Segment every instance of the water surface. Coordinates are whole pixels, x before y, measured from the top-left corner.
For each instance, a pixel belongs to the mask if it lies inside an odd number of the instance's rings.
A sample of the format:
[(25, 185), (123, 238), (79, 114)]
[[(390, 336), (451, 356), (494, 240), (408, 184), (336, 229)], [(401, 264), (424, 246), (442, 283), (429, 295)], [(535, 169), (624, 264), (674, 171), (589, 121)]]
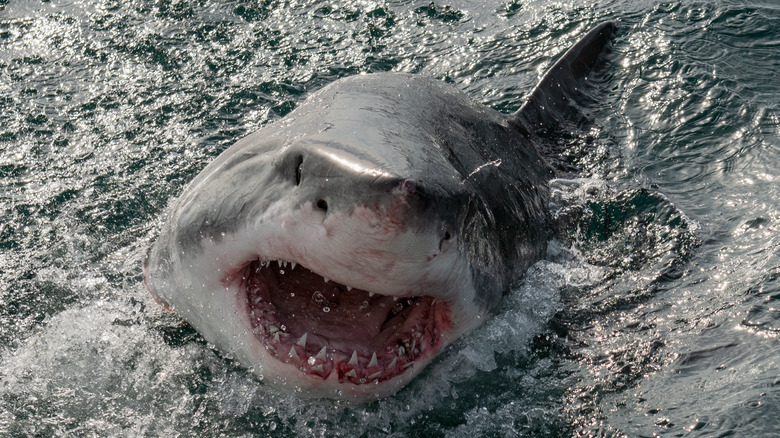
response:
[[(769, 436), (780, 432), (780, 188), (780, 7), (774, 1), (650, 2), (522, 1), (272, 1), (0, 1), (0, 310), (0, 436), (654, 436)], [(589, 28), (606, 19), (619, 23), (608, 90), (595, 112), (593, 130), (573, 136), (566, 159), (579, 168), (578, 179), (555, 182), (551, 212), (568, 223), (548, 253), (507, 296), (497, 316), (447, 350), (427, 371), (396, 396), (365, 406), (306, 401), (272, 391), (152, 302), (141, 284), (141, 260), (172, 201), (195, 174), (238, 138), (289, 113), (310, 93), (342, 76), (379, 71), (411, 72), (448, 81), (481, 102), (506, 113), (515, 110), (548, 66)]]

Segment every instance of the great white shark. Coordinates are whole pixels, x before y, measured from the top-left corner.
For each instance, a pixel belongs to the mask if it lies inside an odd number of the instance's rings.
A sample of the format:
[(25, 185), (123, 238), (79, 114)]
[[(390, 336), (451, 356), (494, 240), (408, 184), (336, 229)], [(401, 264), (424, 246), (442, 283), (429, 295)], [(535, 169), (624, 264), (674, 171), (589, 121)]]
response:
[(310, 397), (343, 398), (361, 402), (392, 395), (415, 377), (443, 348), (485, 321), (511, 286), (531, 264), (544, 256), (548, 238), (547, 183), (555, 174), (541, 146), (574, 116), (617, 29), (610, 21), (591, 30), (552, 66), (518, 111), (508, 116), (481, 105), (450, 85), (426, 77), (394, 73), (358, 75), (338, 80), (311, 95), (289, 115), (238, 141), (202, 170), (175, 202), (144, 263), (144, 282), (154, 298), (193, 326), (207, 340), (234, 357), (268, 383)]

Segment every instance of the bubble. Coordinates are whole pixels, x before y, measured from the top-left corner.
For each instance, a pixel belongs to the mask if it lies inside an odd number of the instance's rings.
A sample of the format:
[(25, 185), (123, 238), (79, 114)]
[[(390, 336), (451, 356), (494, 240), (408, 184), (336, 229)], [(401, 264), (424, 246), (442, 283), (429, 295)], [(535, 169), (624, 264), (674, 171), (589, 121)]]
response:
[(328, 313), (330, 310), (330, 308), (326, 306), (322, 308), (323, 312)]

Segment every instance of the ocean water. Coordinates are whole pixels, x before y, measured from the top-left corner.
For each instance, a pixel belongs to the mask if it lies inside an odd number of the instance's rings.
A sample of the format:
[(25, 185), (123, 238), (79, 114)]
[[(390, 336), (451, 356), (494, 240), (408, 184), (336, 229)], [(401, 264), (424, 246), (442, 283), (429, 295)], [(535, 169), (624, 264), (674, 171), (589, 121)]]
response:
[[(655, 2), (645, 1), (341, 1), (0, 0), (0, 436), (398, 436), (506, 437), (525, 436), (777, 436), (780, 432), (780, 7), (776, 0)], [(593, 116), (594, 128), (572, 137), (564, 158), (581, 171), (552, 183), (554, 195), (549, 208), (560, 224), (560, 235), (549, 243), (548, 254), (512, 290), (493, 319), (446, 350), (423, 374), (395, 396), (362, 407), (329, 401), (306, 401), (267, 388), (231, 359), (212, 349), (196, 332), (154, 304), (142, 286), (141, 260), (170, 204), (194, 175), (238, 138), (289, 113), (310, 93), (340, 77), (366, 72), (403, 71), (440, 78), (501, 112), (515, 111), (549, 65), (592, 26), (607, 19), (619, 23), (609, 84)]]

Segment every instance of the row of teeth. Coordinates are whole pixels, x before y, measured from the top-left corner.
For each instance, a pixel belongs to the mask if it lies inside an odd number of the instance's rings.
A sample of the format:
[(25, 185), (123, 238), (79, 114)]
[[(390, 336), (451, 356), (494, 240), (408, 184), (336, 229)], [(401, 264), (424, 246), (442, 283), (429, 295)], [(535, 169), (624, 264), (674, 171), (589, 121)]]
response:
[[(277, 263), (280, 268), (285, 268), (289, 265), (290, 265), (290, 269), (293, 270), (297, 266), (297, 262), (288, 262), (284, 260), (276, 260)], [(259, 262), (261, 267), (270, 266), (270, 264), (274, 261), (262, 261), (262, 260)]]
[[(290, 266), (290, 270), (294, 270), (297, 265), (297, 262), (290, 262), (283, 260), (276, 260), (276, 262), (280, 268), (287, 268), (288, 264)], [(259, 261), (260, 267), (264, 267), (269, 266), (274, 261), (263, 261)], [(369, 297), (373, 297), (376, 293), (368, 291)], [(327, 283), (330, 281), (327, 277), (322, 277), (325, 283)], [(348, 292), (354, 289), (350, 286), (346, 286)], [(401, 297), (394, 296), (392, 300), (396, 301)], [(281, 274), (284, 274), (284, 271), (281, 271)]]
[[(383, 369), (390, 372), (398, 366), (398, 357), (406, 356), (407, 352), (414, 354), (419, 354), (418, 347), (423, 336), (420, 332), (416, 331), (412, 333), (412, 338), (404, 341), (402, 346), (400, 344), (394, 352), (398, 354), (389, 364), (365, 378), (371, 380), (381, 377)], [(311, 366), (311, 371), (323, 373), (324, 369), (323, 365), (327, 359), (327, 347), (323, 346), (316, 355), (308, 357), (306, 363)], [(302, 361), (296, 346), (305, 349), (308, 333), (304, 333), (295, 344), (291, 346), (287, 356), (296, 361)], [(356, 350), (354, 350), (347, 364), (355, 368), (345, 373), (345, 376), (355, 378), (357, 377), (356, 369), (362, 360), (359, 356)], [(281, 344), (281, 335), (290, 336), (278, 327), (273, 325), (269, 328), (269, 332), (273, 333), (274, 343)], [(373, 352), (365, 369), (380, 368), (377, 357), (377, 353)], [(402, 365), (400, 369), (405, 370), (412, 366), (414, 362), (410, 361)]]
[[(324, 370), (323, 364), (327, 358), (327, 347), (323, 346), (317, 355), (308, 358), (307, 363), (312, 366), (311, 370), (322, 373)], [(347, 372), (345, 376), (354, 378), (358, 376), (356, 369), (359, 365), (359, 357), (356, 350), (353, 353), (347, 364), (355, 367)], [(379, 368), (376, 352), (374, 352), (367, 366), (368, 369), (375, 368)], [(294, 346), (292, 346), (288, 355), (292, 359), (299, 361), (301, 360)], [(384, 368), (388, 371), (395, 369), (397, 365), (397, 357), (392, 358), (394, 359)], [(366, 377), (369, 380), (377, 379), (382, 376), (382, 369), (381, 369)], [(401, 366), (404, 370), (414, 365), (412, 361)], [(318, 360), (321, 363), (317, 364)], [(300, 342), (296, 344), (301, 345)]]
[[(295, 270), (293, 269), (297, 266), (297, 262), (289, 262), (282, 260), (276, 260), (277, 264), (278, 264), (279, 268), (285, 268), (290, 264), (290, 270)], [(273, 262), (260, 261), (260, 266), (263, 267), (268, 266)], [(329, 278), (323, 277), (324, 282), (327, 283), (329, 282)], [(352, 290), (352, 286), (347, 286), (347, 290), (350, 291)], [(372, 296), (375, 294), (370, 292), (369, 291), (369, 295)], [(284, 275), (284, 270), (280, 272)]]
[[(406, 355), (407, 351), (411, 352), (415, 352), (418, 342), (422, 340), (423, 335), (418, 331), (413, 331), (411, 335), (411, 342), (404, 342), (405, 346), (403, 345), (398, 346), (397, 354), (402, 356)], [(273, 334), (273, 340), (277, 343), (281, 343), (281, 339), (280, 335), (289, 336), (289, 334), (283, 331), (278, 327), (274, 325), (269, 327), (269, 332)], [(305, 348), (308, 335), (307, 332), (294, 344)], [(348, 363), (352, 365), (357, 365), (358, 358), (357, 351), (354, 349), (352, 357)], [(320, 358), (324, 359), (326, 354), (326, 347), (323, 347), (320, 351), (314, 358)], [(371, 367), (376, 365), (376, 352), (374, 352), (368, 366)], [(293, 346), (290, 351), (289, 355), (298, 359), (300, 359)], [(312, 357), (311, 356), (307, 362), (312, 362)]]

